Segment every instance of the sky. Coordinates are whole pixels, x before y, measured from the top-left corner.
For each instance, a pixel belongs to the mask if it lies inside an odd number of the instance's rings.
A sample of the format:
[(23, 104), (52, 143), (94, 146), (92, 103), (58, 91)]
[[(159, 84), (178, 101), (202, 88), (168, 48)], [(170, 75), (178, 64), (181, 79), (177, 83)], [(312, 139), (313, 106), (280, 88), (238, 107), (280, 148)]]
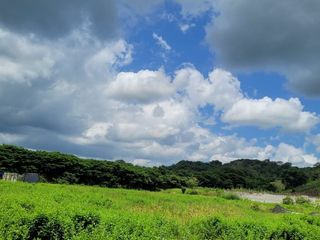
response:
[(181, 160), (204, 161), (218, 160), (224, 163), (243, 158), (289, 162), (299, 167), (311, 166), (320, 161), (320, 12), (320, 2), (316, 0), (303, 1), (297, 0), (237, 0), (147, 0), (68, 0), (34, 0), (30, 1), (12, 0), (0, 0), (0, 143), (13, 144), (32, 149), (67, 152), (83, 157), (112, 160), (121, 159), (134, 164), (147, 166), (170, 165)]

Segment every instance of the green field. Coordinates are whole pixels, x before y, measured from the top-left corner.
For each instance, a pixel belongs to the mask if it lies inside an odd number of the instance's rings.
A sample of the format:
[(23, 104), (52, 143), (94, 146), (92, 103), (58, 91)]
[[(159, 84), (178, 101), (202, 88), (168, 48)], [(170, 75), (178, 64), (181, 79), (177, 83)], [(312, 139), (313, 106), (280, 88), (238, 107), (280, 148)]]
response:
[(228, 239), (232, 240), (241, 239), (320, 239), (320, 218), (314, 212), (320, 211), (318, 206), (314, 204), (282, 205), (291, 212), (275, 214), (270, 211), (275, 205), (269, 204), (256, 203), (246, 200), (237, 200), (234, 196), (226, 194), (218, 190), (199, 190), (199, 195), (182, 194), (179, 189), (160, 192), (154, 192), (70, 185), (13, 183), (0, 181), (0, 238), (5, 240), (12, 239)]

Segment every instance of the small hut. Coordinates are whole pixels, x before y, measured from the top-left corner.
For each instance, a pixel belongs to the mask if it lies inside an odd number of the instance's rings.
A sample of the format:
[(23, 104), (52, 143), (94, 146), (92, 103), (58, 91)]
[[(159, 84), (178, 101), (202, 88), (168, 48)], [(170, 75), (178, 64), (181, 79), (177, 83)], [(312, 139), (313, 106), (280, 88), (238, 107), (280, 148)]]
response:
[(38, 173), (26, 173), (23, 175), (23, 179), (21, 179), (25, 182), (31, 183), (35, 183), (39, 182), (40, 178)]

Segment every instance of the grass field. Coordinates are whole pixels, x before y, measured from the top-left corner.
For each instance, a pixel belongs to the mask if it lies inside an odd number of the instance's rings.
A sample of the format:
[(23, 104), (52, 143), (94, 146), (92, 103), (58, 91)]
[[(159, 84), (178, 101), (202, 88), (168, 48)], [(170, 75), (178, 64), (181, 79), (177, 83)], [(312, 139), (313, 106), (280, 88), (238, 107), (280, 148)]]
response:
[(240, 200), (233, 196), (214, 190), (203, 190), (204, 195), (198, 195), (182, 194), (179, 189), (160, 192), (151, 192), (143, 191), (67, 185), (15, 183), (0, 181), (0, 238), (5, 240), (14, 239), (228, 239), (232, 240), (243, 239), (320, 239), (320, 216), (314, 213), (320, 210), (316, 204), (283, 205), (290, 211), (286, 213), (276, 214), (269, 211), (276, 205), (272, 204), (255, 203), (247, 200)]

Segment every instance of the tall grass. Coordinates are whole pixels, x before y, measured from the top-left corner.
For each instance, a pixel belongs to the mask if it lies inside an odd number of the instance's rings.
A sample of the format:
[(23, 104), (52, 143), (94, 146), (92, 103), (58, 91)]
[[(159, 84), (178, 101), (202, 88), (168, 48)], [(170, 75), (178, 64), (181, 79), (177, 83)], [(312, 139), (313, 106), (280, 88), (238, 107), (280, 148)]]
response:
[(161, 192), (153, 192), (118, 189), (111, 189), (96, 187), (43, 184), (12, 183), (0, 181), (0, 240), (18, 239), (129, 239), (235, 239), (320, 239), (320, 217), (308, 215), (316, 209), (312, 204), (292, 205), (285, 207), (290, 209), (290, 213), (282, 214), (273, 214), (270, 210), (275, 206), (272, 204), (254, 203), (247, 200), (242, 200), (235, 197), (225, 197), (219, 189), (216, 195), (196, 195), (182, 194), (180, 189)]

